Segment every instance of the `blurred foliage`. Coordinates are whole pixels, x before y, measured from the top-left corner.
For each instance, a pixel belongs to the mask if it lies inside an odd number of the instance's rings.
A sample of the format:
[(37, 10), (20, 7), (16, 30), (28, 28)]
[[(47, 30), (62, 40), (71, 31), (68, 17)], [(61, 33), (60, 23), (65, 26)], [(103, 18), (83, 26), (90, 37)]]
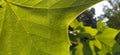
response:
[[(98, 17), (99, 18), (98, 22), (96, 19), (97, 19), (95, 16), (94, 18), (95, 13), (95, 9), (93, 8), (87, 10), (77, 17), (77, 20), (74, 20), (71, 24), (69, 28), (69, 36), (72, 44), (71, 47), (71, 55), (119, 55), (120, 53), (120, 44), (119, 46), (120, 40), (120, 35), (119, 30), (116, 29), (119, 29), (120, 29), (120, 0), (107, 0), (111, 5), (111, 7), (107, 6), (108, 5), (104, 6), (103, 10), (105, 13)], [(100, 22), (105, 19), (107, 19), (105, 18), (110, 19), (106, 22)], [(116, 39), (117, 41), (117, 42), (115, 41)], [(114, 27), (115, 29), (113, 29)]]
[(111, 55), (119, 51), (113, 51), (115, 52), (111, 51), (115, 49), (113, 49), (115, 42), (116, 44), (115, 38), (119, 31), (115, 29), (111, 28), (108, 28), (110, 27), (104, 25), (104, 23), (99, 21), (98, 24), (99, 25), (95, 28), (91, 28), (90, 26), (84, 26), (83, 22), (79, 22), (76, 20), (74, 20), (73, 23), (71, 23), (70, 27), (74, 29), (72, 30), (70, 30), (69, 33), (70, 38), (72, 45), (70, 49), (71, 49), (71, 55), (106, 55), (108, 53)]
[[(103, 10), (105, 14), (103, 14), (97, 18), (99, 18), (99, 19), (103, 20), (107, 18), (108, 20), (106, 23), (109, 27), (114, 28), (120, 30), (120, 0), (107, 0), (110, 5), (111, 6), (105, 5), (104, 6)], [(120, 43), (120, 33), (119, 33), (116, 38), (117, 42)]]

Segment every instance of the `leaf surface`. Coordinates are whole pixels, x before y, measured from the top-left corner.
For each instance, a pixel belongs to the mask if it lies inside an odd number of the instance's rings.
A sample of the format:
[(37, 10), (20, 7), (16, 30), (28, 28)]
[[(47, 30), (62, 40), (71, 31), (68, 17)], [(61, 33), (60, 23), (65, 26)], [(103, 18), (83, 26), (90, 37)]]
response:
[(83, 44), (81, 43), (79, 43), (76, 47), (75, 55), (84, 55), (83, 48)]
[(101, 46), (102, 46), (101, 50), (99, 52), (100, 55), (106, 55), (108, 53), (112, 54), (112, 48), (116, 42), (115, 43), (115, 39), (116, 35), (120, 32), (118, 30), (110, 28), (106, 27), (108, 28), (105, 28), (103, 32), (101, 34), (97, 35), (98, 40), (101, 42)]
[(112, 51), (114, 55), (119, 55), (120, 53), (120, 45), (117, 43), (116, 42), (112, 48)]
[(86, 33), (88, 33), (92, 36), (95, 36), (98, 32), (99, 31), (90, 27), (84, 27)]
[(0, 0), (1, 1), (2, 1), (2, 8), (0, 8), (0, 55), (70, 55), (69, 50), (70, 42), (68, 36), (68, 26), (72, 20), (74, 20), (77, 16), (79, 14), (84, 10), (89, 7), (98, 2), (102, 0), (99, 0), (63, 0), (28, 0)]
[(96, 54), (93, 41), (89, 41), (89, 45), (92, 53), (92, 55), (96, 55)]
[(103, 31), (104, 32), (99, 35), (97, 35), (97, 38), (102, 42), (107, 45), (111, 47), (115, 44), (115, 39), (116, 35), (120, 32), (119, 31), (111, 28), (105, 28), (105, 30)]
[(94, 45), (98, 48), (101, 49), (102, 47), (100, 41), (98, 39), (94, 39), (96, 40), (93, 40)]

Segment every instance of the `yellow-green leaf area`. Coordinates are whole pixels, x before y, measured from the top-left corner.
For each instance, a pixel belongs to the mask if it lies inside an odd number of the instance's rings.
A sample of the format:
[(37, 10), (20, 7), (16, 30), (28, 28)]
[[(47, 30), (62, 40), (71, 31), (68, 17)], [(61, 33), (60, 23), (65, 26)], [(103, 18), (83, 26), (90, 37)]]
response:
[(90, 27), (84, 27), (86, 33), (88, 33), (92, 36), (95, 36), (98, 32), (98, 30), (96, 29), (94, 29)]
[[(89, 7), (98, 2), (102, 0), (93, 0), (89, 1), (90, 3), (86, 0), (50, 0), (1, 0), (2, 2), (2, 7), (0, 7), (0, 55), (70, 55), (69, 46), (70, 48), (70, 42), (68, 36), (68, 27), (70, 23), (71, 22), (76, 18), (78, 14), (79, 14), (84, 10)], [(75, 6), (76, 1), (80, 1), (80, 3), (77, 3)], [(62, 4), (64, 5), (61, 5)]]

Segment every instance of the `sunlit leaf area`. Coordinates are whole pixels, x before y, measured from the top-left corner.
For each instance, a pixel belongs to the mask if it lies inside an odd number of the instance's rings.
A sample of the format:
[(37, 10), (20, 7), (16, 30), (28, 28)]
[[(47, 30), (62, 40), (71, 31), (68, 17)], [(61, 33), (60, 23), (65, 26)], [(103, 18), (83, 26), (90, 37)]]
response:
[[(0, 0), (0, 55), (120, 55), (120, 8), (120, 0)], [(101, 5), (100, 3), (102, 3), (105, 2), (108, 4)], [(101, 11), (98, 11), (98, 9), (101, 9)], [(99, 6), (97, 5), (98, 3), (99, 5)]]

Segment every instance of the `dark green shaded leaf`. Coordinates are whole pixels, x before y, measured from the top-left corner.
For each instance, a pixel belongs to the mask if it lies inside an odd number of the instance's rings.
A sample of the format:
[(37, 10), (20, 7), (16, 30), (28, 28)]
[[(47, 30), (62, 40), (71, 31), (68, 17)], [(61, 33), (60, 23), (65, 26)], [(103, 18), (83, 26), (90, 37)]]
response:
[(116, 42), (112, 48), (112, 51), (114, 55), (120, 54), (120, 45), (117, 43)]

